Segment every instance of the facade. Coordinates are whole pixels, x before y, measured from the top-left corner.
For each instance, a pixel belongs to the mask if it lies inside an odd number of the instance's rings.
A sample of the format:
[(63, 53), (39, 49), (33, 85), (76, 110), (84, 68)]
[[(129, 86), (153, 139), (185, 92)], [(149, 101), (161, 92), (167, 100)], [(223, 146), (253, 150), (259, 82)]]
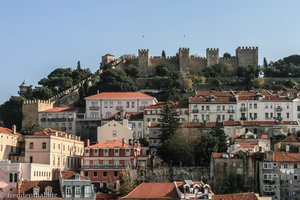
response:
[(289, 136), (283, 140), (276, 144), (275, 143), (274, 151), (281, 152), (299, 153), (300, 153), (300, 140), (297, 136), (293, 135), (291, 135)]
[(12, 130), (4, 127), (0, 127), (0, 160), (2, 160), (9, 159), (11, 154), (15, 154), (18, 150), (18, 139), (20, 135), (20, 134), (16, 132), (16, 126), (14, 126), (13, 125)]
[(85, 98), (86, 102), (86, 108), (85, 119), (89, 119), (98, 120), (109, 118), (117, 113), (123, 110), (127, 112), (142, 112), (146, 106), (157, 104), (157, 100), (155, 98), (145, 94), (141, 92), (104, 92), (99, 94), (93, 95)]
[(76, 169), (80, 168), (81, 160), (81, 156), (83, 155), (83, 151), (84, 145), (79, 136), (75, 136), (64, 132), (51, 129), (46, 129), (42, 131), (37, 132), (33, 135), (29, 135), (25, 137), (25, 144), (26, 142), (25, 151), (25, 162), (33, 163), (48, 164), (53, 169), (58, 169), (67, 170)]
[(97, 190), (116, 187), (117, 182), (119, 179), (120, 173), (128, 167), (131, 168), (135, 168), (141, 165), (146, 165), (148, 160), (148, 156), (141, 149), (138, 145), (135, 147), (126, 143), (124, 139), (122, 140), (110, 140), (91, 145), (88, 144), (85, 148), (82, 163), (82, 167), (83, 173), (85, 177), (89, 177), (95, 186)]
[(38, 114), (38, 125), (40, 125), (42, 129), (43, 128), (51, 128), (69, 133), (72, 133), (74, 136), (76, 133), (76, 112), (75, 108), (71, 107), (55, 107), (53, 108), (41, 111)]
[(129, 144), (129, 142), (133, 140), (133, 131), (128, 126), (128, 121), (127, 119), (123, 119), (123, 123), (121, 124), (118, 122), (114, 120), (108, 122), (102, 126), (97, 128), (97, 141), (99, 142), (103, 142), (109, 140), (113, 140), (117, 139), (122, 138)]

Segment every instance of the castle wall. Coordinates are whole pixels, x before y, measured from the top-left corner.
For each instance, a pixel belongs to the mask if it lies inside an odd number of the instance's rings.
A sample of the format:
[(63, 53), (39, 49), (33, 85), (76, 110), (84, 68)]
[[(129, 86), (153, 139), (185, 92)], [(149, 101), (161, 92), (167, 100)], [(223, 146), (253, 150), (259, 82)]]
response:
[(178, 57), (169, 57), (165, 58), (159, 57), (152, 57), (151, 59), (150, 57), (150, 62), (149, 71), (150, 75), (155, 75), (156, 67), (160, 65), (163, 65), (170, 69), (172, 71), (179, 71)]
[(258, 47), (238, 47), (236, 50), (236, 55), (238, 62), (238, 66), (258, 66)]
[(22, 127), (23, 127), (28, 124), (38, 124), (38, 112), (41, 111), (53, 108), (54, 103), (49, 101), (35, 100), (27, 100), (29, 101), (24, 101), (22, 107), (22, 112), (23, 116), (22, 123)]
[(214, 65), (219, 64), (219, 49), (217, 48), (208, 48), (206, 49), (206, 53), (207, 65), (208, 67)]
[(238, 66), (238, 63), (236, 58), (234, 57), (230, 58), (220, 58), (219, 60), (219, 64), (225, 66), (226, 68), (226, 74), (225, 72), (224, 76), (229, 75), (236, 74), (236, 70)]
[(199, 74), (200, 72), (200, 75), (207, 65), (207, 61), (206, 58), (200, 57), (191, 56), (190, 59), (189, 64), (190, 74)]

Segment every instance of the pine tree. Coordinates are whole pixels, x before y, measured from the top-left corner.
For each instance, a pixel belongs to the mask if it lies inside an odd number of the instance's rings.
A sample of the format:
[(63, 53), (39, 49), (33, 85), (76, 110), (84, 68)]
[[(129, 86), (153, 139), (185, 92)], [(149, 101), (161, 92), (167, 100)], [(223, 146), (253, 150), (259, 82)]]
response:
[(266, 58), (264, 57), (263, 61), (263, 65), (266, 70), (268, 65)]
[(166, 54), (164, 50), (162, 50), (162, 55), (161, 56), (162, 58), (166, 58)]
[(218, 152), (226, 152), (227, 150), (227, 137), (225, 133), (224, 128), (222, 123), (217, 121), (215, 127), (214, 126), (210, 132), (210, 134), (218, 140)]
[(177, 112), (175, 103), (171, 101), (168, 101), (163, 108), (161, 114), (161, 124), (160, 122), (161, 130), (161, 134), (160, 138), (162, 143), (169, 139), (175, 132), (179, 124), (179, 117), (178, 112)]

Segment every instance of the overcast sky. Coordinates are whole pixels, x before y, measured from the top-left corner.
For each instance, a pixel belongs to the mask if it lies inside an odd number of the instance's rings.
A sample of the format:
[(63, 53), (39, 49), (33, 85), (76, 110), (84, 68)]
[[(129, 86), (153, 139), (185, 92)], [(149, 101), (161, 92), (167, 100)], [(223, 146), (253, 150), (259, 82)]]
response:
[(205, 1), (195, 0), (153, 0), (149, 1), (135, 0), (111, 0), (107, 1), (101, 0), (45, 0), (41, 1), (33, 0), (20, 1), (14, 0), (0, 0), (0, 68), (1, 72), (0, 85), (0, 103), (4, 102), (12, 95), (16, 95), (20, 84), (23, 80), (32, 85), (36, 85), (39, 80), (47, 75), (57, 67), (76, 67), (76, 63), (80, 59), (82, 67), (89, 67), (93, 73), (98, 68), (102, 55), (109, 53), (119, 56), (123, 54), (137, 54), (138, 48), (149, 48), (152, 55), (160, 55), (163, 48), (167, 55), (174, 55), (180, 47), (189, 47), (191, 54), (205, 55), (205, 48), (220, 48), (220, 54), (228, 52), (234, 55), (237, 46), (259, 46), (259, 63), (265, 56), (269, 62), (293, 54), (300, 54), (300, 11), (300, 0), (250, 0), (246, 1), (236, 0), (209, 0)]

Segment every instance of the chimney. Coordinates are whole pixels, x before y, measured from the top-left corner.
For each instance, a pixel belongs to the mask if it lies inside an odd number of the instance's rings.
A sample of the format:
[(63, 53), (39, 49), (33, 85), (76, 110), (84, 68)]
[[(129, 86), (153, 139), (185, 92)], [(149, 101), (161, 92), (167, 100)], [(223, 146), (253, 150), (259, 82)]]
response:
[(90, 139), (87, 139), (86, 144), (87, 147), (90, 146)]
[(126, 146), (125, 145), (125, 140), (126, 139), (122, 138), (122, 147)]
[(16, 125), (13, 125), (12, 128), (12, 134), (16, 134)]

